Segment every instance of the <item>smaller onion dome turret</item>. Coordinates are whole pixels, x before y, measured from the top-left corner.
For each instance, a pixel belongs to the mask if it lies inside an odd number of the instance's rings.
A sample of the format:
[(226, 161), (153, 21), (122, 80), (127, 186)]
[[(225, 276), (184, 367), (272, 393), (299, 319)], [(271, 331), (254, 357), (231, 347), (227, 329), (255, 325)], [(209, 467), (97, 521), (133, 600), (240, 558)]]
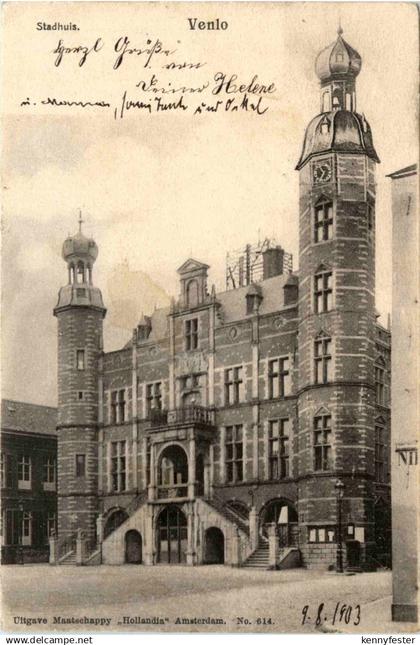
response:
[(82, 231), (82, 225), (83, 221), (80, 213), (79, 222), (79, 231), (73, 236), (69, 235), (63, 243), (62, 252), (62, 257), (66, 261), (68, 269), (68, 284), (60, 289), (59, 296), (59, 300), (56, 309), (62, 307), (71, 305), (92, 306), (104, 309), (101, 293), (99, 289), (93, 286), (92, 279), (92, 271), (93, 265), (98, 255), (98, 246), (94, 240), (85, 236)]

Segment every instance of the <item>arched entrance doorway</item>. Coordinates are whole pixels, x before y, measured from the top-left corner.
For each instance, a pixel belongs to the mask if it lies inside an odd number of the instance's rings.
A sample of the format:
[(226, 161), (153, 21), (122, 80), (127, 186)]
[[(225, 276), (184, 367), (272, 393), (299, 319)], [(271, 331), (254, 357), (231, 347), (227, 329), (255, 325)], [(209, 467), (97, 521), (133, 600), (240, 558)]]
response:
[(159, 563), (174, 564), (186, 563), (187, 539), (187, 520), (185, 514), (176, 506), (169, 506), (161, 511), (157, 520), (157, 545), (158, 551), (157, 558)]
[(142, 538), (140, 533), (136, 530), (129, 530), (125, 535), (125, 562), (131, 564), (142, 564)]
[(159, 498), (184, 497), (188, 495), (188, 461), (187, 456), (184, 450), (181, 446), (175, 444), (167, 447), (162, 451), (159, 461), (158, 476)]
[(105, 538), (123, 523), (127, 518), (128, 520), (128, 515), (125, 510), (121, 509), (116, 509), (110, 513), (106, 521), (104, 528), (104, 538)]
[(204, 558), (205, 564), (224, 564), (224, 535), (220, 528), (212, 527), (205, 531), (205, 556)]
[(298, 526), (298, 519), (297, 512), (292, 502), (282, 499), (277, 499), (270, 502), (263, 507), (260, 516), (260, 532), (264, 537), (268, 537), (268, 527), (271, 523), (276, 525), (279, 538), (279, 547), (297, 546)]

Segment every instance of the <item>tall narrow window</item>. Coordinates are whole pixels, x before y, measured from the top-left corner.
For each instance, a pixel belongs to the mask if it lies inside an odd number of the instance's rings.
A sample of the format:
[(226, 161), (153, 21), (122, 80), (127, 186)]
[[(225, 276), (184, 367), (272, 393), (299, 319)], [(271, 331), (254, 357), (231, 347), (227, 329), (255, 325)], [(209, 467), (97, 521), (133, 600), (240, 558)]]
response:
[(77, 358), (76, 356), (77, 364), (77, 369), (80, 370), (85, 370), (85, 350), (77, 350)]
[(314, 236), (315, 243), (328, 240), (332, 238), (333, 228), (333, 204), (324, 202), (315, 206)]
[(268, 368), (269, 398), (273, 398), (289, 396), (291, 392), (291, 377), (288, 357), (280, 358), (269, 361)]
[(124, 422), (126, 419), (126, 407), (125, 394), (125, 390), (123, 389), (118, 391), (118, 422)]
[(238, 404), (244, 400), (244, 390), (243, 375), (242, 377), (243, 369), (241, 365), (237, 367), (231, 368), (225, 370), (225, 404), (228, 405)]
[(314, 294), (314, 305), (315, 313), (322, 313), (330, 311), (332, 308), (332, 272), (320, 272), (315, 275)]
[(86, 475), (86, 455), (84, 454), (76, 454), (75, 458), (76, 468), (76, 477), (85, 477)]
[(187, 320), (185, 322), (185, 347), (187, 351), (194, 350), (198, 348), (198, 317), (193, 319)]
[(120, 390), (116, 390), (111, 392), (110, 408), (110, 424), (123, 423), (126, 419), (126, 409), (125, 390), (124, 389)]
[(243, 481), (243, 425), (226, 426), (226, 476), (229, 483)]
[(46, 536), (47, 540), (52, 537), (56, 534), (56, 515), (53, 513), (49, 513), (47, 517), (46, 530)]
[(269, 421), (269, 449), (270, 479), (281, 479), (289, 477), (289, 419), (278, 419)]
[(54, 456), (46, 456), (44, 460), (43, 486), (44, 490), (55, 490), (56, 474), (56, 464)]
[(315, 471), (321, 471), (330, 470), (332, 465), (331, 462), (331, 415), (323, 415), (314, 418), (314, 467)]
[(126, 442), (124, 441), (111, 442), (111, 485), (112, 491), (117, 492), (126, 491)]
[(147, 416), (151, 416), (152, 410), (162, 410), (162, 393), (161, 382), (157, 382), (155, 383), (151, 383), (146, 385), (146, 406)]
[(2, 451), (0, 454), (0, 487), (5, 487), (6, 485), (6, 460), (5, 455)]
[(20, 455), (18, 462), (18, 488), (23, 489), (31, 489), (31, 458), (27, 455)]
[(22, 516), (22, 545), (26, 546), (30, 546), (32, 543), (32, 513), (28, 512), (24, 512)]
[(375, 427), (375, 478), (377, 482), (384, 482), (384, 458), (385, 454), (384, 435), (384, 427), (377, 425)]
[(375, 365), (375, 385), (376, 399), (376, 403), (380, 405), (385, 405), (385, 369), (379, 365)]
[(332, 343), (330, 338), (322, 338), (315, 341), (314, 350), (315, 383), (319, 384), (331, 382), (331, 362), (332, 364), (331, 347)]

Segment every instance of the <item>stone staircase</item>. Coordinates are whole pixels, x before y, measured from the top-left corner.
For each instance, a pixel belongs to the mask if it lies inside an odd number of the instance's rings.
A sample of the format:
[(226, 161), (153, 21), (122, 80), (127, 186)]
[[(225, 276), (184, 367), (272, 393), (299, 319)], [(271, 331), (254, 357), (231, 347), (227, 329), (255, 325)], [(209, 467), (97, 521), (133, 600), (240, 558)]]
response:
[(58, 566), (59, 565), (69, 565), (73, 566), (76, 565), (76, 552), (74, 551), (69, 551), (57, 561)]
[(212, 498), (206, 497), (203, 498), (205, 502), (215, 510), (227, 520), (237, 526), (245, 533), (249, 536), (249, 526), (248, 522), (235, 511), (227, 506), (225, 504), (222, 500), (215, 496), (210, 497)]
[(261, 539), (259, 544), (257, 548), (248, 558), (243, 564), (243, 568), (249, 568), (256, 569), (265, 570), (269, 569), (270, 565), (269, 560), (269, 544)]

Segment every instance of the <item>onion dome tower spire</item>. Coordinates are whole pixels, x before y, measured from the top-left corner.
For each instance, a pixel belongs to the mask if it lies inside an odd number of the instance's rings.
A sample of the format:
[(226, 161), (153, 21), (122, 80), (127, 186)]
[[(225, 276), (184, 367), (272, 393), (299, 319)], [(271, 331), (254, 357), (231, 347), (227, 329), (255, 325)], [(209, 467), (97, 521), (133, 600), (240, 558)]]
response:
[(320, 113), (309, 124), (306, 131), (302, 153), (297, 166), (298, 170), (314, 155), (328, 151), (361, 152), (367, 154), (373, 161), (380, 162), (373, 144), (370, 126), (363, 115), (356, 112), (356, 79), (361, 70), (362, 64), (362, 59), (359, 53), (343, 39), (343, 30), (340, 23), (337, 33), (337, 38), (319, 53), (315, 62), (315, 71), (320, 81), (321, 90), (320, 97)]

